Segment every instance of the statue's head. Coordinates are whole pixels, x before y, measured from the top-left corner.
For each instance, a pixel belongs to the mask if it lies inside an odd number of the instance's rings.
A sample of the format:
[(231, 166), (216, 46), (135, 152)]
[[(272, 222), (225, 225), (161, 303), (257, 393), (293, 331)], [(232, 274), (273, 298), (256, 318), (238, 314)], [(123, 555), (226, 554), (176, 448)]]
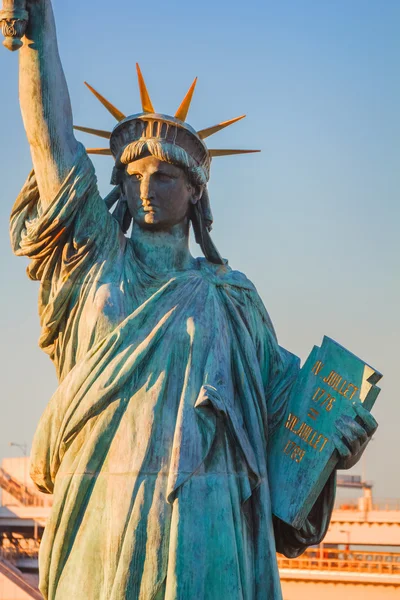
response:
[(76, 129), (110, 138), (110, 149), (90, 149), (87, 153), (112, 155), (115, 160), (111, 183), (116, 187), (106, 200), (109, 207), (118, 203), (113, 213), (124, 231), (128, 230), (132, 220), (141, 227), (156, 231), (168, 228), (186, 219), (192, 222), (196, 239), (208, 260), (219, 264), (222, 260), (209, 235), (212, 224), (212, 217), (207, 190), (212, 156), (255, 152), (238, 150), (209, 150), (204, 142), (207, 137), (241, 119), (244, 115), (197, 132), (185, 122), (196, 83), (194, 81), (174, 117), (155, 112), (138, 65), (137, 66), (143, 112), (127, 117), (89, 86), (89, 88), (119, 122), (111, 133), (80, 127)]

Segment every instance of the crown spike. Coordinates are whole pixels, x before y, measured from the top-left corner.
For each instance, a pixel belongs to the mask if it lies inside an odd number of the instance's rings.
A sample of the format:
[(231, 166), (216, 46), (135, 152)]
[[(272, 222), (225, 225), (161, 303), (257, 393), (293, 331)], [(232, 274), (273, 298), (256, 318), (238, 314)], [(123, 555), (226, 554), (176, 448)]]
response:
[(112, 115), (117, 121), (121, 121), (126, 118), (126, 115), (125, 115), (115, 107), (101, 95), (91, 86), (86, 82), (84, 82), (85, 84), (88, 88)]
[(108, 148), (87, 148), (86, 151), (89, 154), (97, 155), (112, 156), (112, 153), (110, 149)]
[(210, 136), (229, 126), (246, 117), (246, 115), (242, 115), (233, 119), (222, 122), (214, 126), (201, 130), (197, 132), (199, 136), (201, 139), (205, 139)]
[(99, 130), (85, 127), (77, 126), (74, 125), (74, 129), (80, 131), (93, 135), (107, 139), (110, 139), (112, 133), (104, 130)]
[(139, 87), (140, 93), (143, 112), (148, 113), (155, 113), (147, 88), (138, 63), (136, 65)]
[(186, 119), (190, 106), (197, 81), (197, 77), (196, 77), (184, 98), (175, 115), (175, 118), (177, 118), (184, 122)]
[(241, 154), (254, 153), (261, 152), (261, 150), (249, 150), (229, 149), (209, 149), (208, 153), (210, 157), (213, 157), (224, 156)]

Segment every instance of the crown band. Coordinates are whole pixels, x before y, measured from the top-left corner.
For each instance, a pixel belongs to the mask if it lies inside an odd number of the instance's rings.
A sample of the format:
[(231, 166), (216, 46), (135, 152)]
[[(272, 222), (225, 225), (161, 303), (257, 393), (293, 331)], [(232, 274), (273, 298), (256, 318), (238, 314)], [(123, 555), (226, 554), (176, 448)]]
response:
[(126, 118), (115, 127), (111, 134), (110, 143), (110, 147), (112, 154), (117, 162), (126, 146), (136, 141), (156, 139), (156, 140), (178, 146), (191, 156), (196, 165), (206, 170), (207, 174), (209, 175), (211, 160), (206, 146), (192, 127), (176, 118), (167, 115), (143, 113), (140, 113)]

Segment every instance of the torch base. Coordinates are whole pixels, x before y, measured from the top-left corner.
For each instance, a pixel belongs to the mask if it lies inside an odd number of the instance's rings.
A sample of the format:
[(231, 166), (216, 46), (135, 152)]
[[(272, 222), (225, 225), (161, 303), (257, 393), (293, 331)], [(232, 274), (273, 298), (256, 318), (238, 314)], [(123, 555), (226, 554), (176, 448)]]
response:
[(3, 42), (3, 44), (8, 50), (12, 51), (16, 51), (22, 47), (23, 43), (20, 39), (16, 38), (8, 37), (10, 38), (6, 38)]

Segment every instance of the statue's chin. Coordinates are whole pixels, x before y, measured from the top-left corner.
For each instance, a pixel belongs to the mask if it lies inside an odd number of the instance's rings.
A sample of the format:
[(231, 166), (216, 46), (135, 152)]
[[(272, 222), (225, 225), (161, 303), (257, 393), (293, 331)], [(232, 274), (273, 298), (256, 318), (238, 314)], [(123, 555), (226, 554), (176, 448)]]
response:
[(156, 216), (152, 211), (147, 213), (137, 214), (133, 220), (140, 229), (148, 230), (157, 229), (160, 223)]
[(144, 222), (148, 225), (155, 225), (157, 222), (156, 216), (154, 212), (149, 212), (145, 214), (144, 218)]
[(141, 216), (141, 218), (136, 220), (136, 222), (140, 229), (150, 232), (152, 231), (155, 232), (169, 228), (167, 224), (165, 224), (162, 220), (158, 219), (155, 213), (149, 212)]
[(137, 214), (134, 220), (135, 224), (141, 229), (151, 232), (168, 231), (177, 226), (187, 224), (187, 217), (183, 217), (180, 221), (170, 220), (166, 219), (162, 213), (150, 212), (145, 212), (147, 213)]

